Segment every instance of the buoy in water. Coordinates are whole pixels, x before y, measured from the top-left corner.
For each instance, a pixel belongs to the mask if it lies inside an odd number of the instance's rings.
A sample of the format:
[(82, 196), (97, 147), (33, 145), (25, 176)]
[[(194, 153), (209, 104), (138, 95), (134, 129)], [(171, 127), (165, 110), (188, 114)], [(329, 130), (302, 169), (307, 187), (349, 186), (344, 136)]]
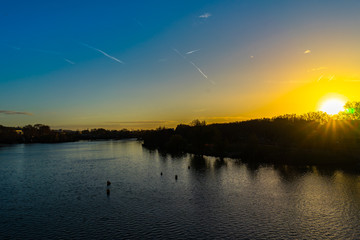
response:
[(179, 179), (178, 178), (177, 174), (176, 176), (175, 174), (175, 180)]
[(161, 177), (163, 175), (162, 171), (161, 173)]
[(108, 179), (107, 184), (107, 186), (111, 185), (111, 183)]

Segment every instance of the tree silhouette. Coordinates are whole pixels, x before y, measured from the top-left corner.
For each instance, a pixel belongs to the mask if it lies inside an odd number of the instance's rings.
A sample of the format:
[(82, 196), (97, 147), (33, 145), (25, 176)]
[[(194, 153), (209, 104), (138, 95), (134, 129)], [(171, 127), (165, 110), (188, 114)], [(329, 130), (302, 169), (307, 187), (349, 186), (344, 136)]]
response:
[(352, 101), (351, 102), (347, 102), (344, 106), (344, 109), (346, 109), (338, 114), (338, 119), (347, 120), (360, 120), (360, 102)]

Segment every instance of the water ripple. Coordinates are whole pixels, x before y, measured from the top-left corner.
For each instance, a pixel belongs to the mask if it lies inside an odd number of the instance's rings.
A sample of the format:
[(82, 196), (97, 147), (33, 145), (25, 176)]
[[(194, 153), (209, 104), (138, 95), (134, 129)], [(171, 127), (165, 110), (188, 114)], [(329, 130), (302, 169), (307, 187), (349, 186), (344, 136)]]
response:
[[(19, 145), (0, 149), (0, 239), (178, 239), (357, 239), (360, 235), (360, 177), (358, 173), (347, 173), (340, 171), (322, 171), (313, 168), (297, 169), (286, 167), (258, 166), (254, 168), (226, 158), (221, 165), (214, 157), (194, 158), (189, 155), (174, 159), (169, 156), (160, 155), (155, 151), (148, 151), (135, 141), (111, 141), (109, 142), (83, 142), (59, 144), (47, 144)], [(107, 188), (106, 180), (111, 180), (112, 184)], [(178, 180), (174, 179), (175, 174), (179, 176)], [(110, 195), (105, 194), (109, 187)]]

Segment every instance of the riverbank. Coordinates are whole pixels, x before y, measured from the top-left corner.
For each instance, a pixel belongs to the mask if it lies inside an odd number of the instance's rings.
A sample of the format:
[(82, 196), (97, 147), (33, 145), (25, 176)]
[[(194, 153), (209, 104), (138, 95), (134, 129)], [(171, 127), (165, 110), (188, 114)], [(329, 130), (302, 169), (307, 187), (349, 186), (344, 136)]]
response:
[(235, 123), (205, 125), (207, 124), (196, 124), (192, 126), (186, 125), (180, 125), (175, 129), (170, 129), (160, 128), (156, 130), (146, 132), (143, 136), (144, 146), (150, 148), (154, 148), (171, 153), (187, 152), (199, 155), (204, 155), (220, 157), (240, 158), (243, 162), (300, 165), (313, 165), (334, 166), (350, 168), (360, 168), (360, 140), (358, 121), (330, 121), (326, 123), (289, 119), (260, 119)]
[(196, 121), (189, 125), (180, 124), (175, 129), (169, 128), (159, 128), (155, 130), (136, 130), (138, 131), (96, 129), (80, 131), (52, 130), (47, 126), (39, 124), (33, 126), (29, 125), (22, 128), (0, 127), (0, 144), (27, 143), (57, 143), (84, 140), (114, 140), (136, 138), (142, 141), (145, 147), (159, 150), (170, 153), (192, 153), (196, 155), (208, 155), (222, 158), (226, 157), (242, 159), (243, 162), (301, 165), (328, 165), (359, 168), (360, 158), (360, 121), (350, 120), (320, 120), (297, 118), (291, 115), (269, 119), (258, 119), (241, 122), (208, 125), (204, 122)]

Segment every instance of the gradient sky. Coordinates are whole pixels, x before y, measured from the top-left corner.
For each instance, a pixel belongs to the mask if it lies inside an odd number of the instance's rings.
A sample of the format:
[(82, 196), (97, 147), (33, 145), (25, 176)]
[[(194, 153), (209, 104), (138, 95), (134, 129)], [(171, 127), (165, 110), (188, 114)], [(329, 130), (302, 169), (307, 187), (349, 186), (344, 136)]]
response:
[(0, 5), (0, 90), (0, 125), (19, 126), (38, 123), (49, 125), (53, 128), (80, 129), (104, 127), (110, 129), (133, 129), (166, 126), (172, 127), (196, 119), (205, 120), (210, 123), (236, 121), (258, 117), (268, 117), (288, 113), (303, 113), (317, 110), (320, 101), (331, 96), (338, 96), (347, 100), (360, 100), (360, 1), (303, 0), (299, 1), (238, 0), (145, 1), (35, 1), (20, 0), (16, 1), (2, 1)]

